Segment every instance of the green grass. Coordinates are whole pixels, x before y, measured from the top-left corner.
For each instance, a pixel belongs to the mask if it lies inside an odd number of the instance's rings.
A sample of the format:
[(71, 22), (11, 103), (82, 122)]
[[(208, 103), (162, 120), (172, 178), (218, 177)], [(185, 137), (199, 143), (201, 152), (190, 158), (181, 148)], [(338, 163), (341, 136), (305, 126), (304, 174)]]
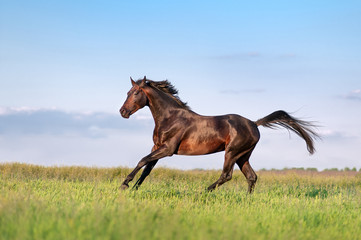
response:
[(246, 180), (239, 171), (235, 171), (233, 179), (212, 193), (205, 192), (206, 187), (218, 178), (220, 171), (184, 171), (165, 169), (155, 169), (138, 191), (125, 191), (121, 192), (118, 188), (130, 169), (120, 168), (103, 169), (75, 167), (43, 167), (20, 164), (0, 164), (0, 239), (187, 239), (361, 239), (361, 172), (320, 173), (313, 171), (264, 171), (258, 172), (259, 179), (254, 194), (248, 196)]

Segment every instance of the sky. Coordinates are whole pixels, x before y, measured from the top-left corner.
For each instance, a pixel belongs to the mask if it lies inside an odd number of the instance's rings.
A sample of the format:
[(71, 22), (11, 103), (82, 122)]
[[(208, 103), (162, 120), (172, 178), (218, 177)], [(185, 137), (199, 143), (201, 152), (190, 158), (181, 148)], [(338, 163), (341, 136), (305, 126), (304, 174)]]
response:
[[(147, 78), (158, 81), (168, 79), (179, 91), (179, 97), (196, 112), (203, 115), (239, 114), (254, 121), (280, 109), (287, 111), (304, 120), (315, 121), (322, 139), (316, 142), (316, 153), (311, 156), (307, 153), (304, 142), (295, 135), (283, 129), (273, 130), (260, 127), (261, 139), (250, 160), (251, 165), (257, 170), (261, 169), (302, 167), (307, 168), (361, 168), (361, 66), (361, 1), (176, 1), (42, 1), (0, 0), (0, 163), (18, 162), (50, 166), (134, 167), (139, 160), (151, 151), (154, 122), (148, 108), (141, 109), (129, 119), (122, 119), (118, 112), (131, 86), (129, 78)], [(183, 169), (221, 169), (223, 165), (223, 152), (205, 156), (175, 156), (161, 160), (159, 166)]]

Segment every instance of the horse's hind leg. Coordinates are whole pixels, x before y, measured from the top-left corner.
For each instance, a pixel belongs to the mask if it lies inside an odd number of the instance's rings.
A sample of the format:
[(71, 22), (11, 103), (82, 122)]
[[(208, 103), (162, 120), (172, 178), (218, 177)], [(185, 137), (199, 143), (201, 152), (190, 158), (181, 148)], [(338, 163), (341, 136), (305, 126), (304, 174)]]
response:
[(239, 159), (236, 162), (242, 172), (245, 176), (247, 180), (248, 184), (248, 192), (251, 193), (254, 189), (255, 184), (257, 180), (257, 176), (256, 174), (250, 165), (249, 160), (252, 151), (250, 151)]
[(232, 178), (233, 170), (235, 162), (235, 158), (234, 158), (232, 153), (230, 152), (226, 152), (225, 156), (225, 160), (223, 168), (221, 175), (218, 180), (208, 187), (208, 191), (212, 191), (213, 190), (218, 186), (220, 186), (231, 179)]

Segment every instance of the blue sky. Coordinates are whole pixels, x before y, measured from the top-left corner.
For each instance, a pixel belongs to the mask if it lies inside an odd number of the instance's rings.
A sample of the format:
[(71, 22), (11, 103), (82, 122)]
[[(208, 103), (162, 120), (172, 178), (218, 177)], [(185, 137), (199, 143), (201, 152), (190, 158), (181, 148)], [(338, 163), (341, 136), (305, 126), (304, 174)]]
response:
[[(194, 111), (206, 115), (216, 115), (234, 113), (256, 120), (278, 109), (283, 109), (305, 119), (318, 121), (323, 140), (317, 143), (318, 152), (312, 156), (308, 155), (301, 140), (284, 130), (275, 131), (261, 128), (261, 140), (252, 157), (251, 164), (256, 168), (310, 167), (325, 168), (361, 167), (361, 90), (361, 32), (359, 28), (361, 21), (361, 1), (127, 1), (0, 1), (0, 162), (24, 162), (47, 165), (132, 166), (151, 149), (152, 119), (148, 109), (144, 109), (128, 120), (123, 119), (117, 114), (130, 87), (129, 76), (140, 78), (145, 75), (152, 80), (170, 80), (179, 90), (179, 97), (188, 103)], [(160, 161), (163, 166), (179, 168), (222, 168), (223, 154), (199, 157), (177, 157)]]

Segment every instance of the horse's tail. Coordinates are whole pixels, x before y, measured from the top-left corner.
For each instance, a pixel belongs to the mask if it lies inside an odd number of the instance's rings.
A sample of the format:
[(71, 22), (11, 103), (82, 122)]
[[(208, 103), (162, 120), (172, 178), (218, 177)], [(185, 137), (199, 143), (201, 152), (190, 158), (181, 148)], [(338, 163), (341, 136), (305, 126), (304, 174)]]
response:
[(313, 123), (297, 119), (291, 116), (285, 111), (280, 110), (272, 113), (263, 118), (256, 121), (257, 126), (262, 126), (274, 129), (280, 126), (285, 127), (285, 128), (294, 132), (299, 136), (305, 140), (309, 153), (311, 154), (315, 153), (314, 140), (321, 137), (312, 129), (316, 127)]

